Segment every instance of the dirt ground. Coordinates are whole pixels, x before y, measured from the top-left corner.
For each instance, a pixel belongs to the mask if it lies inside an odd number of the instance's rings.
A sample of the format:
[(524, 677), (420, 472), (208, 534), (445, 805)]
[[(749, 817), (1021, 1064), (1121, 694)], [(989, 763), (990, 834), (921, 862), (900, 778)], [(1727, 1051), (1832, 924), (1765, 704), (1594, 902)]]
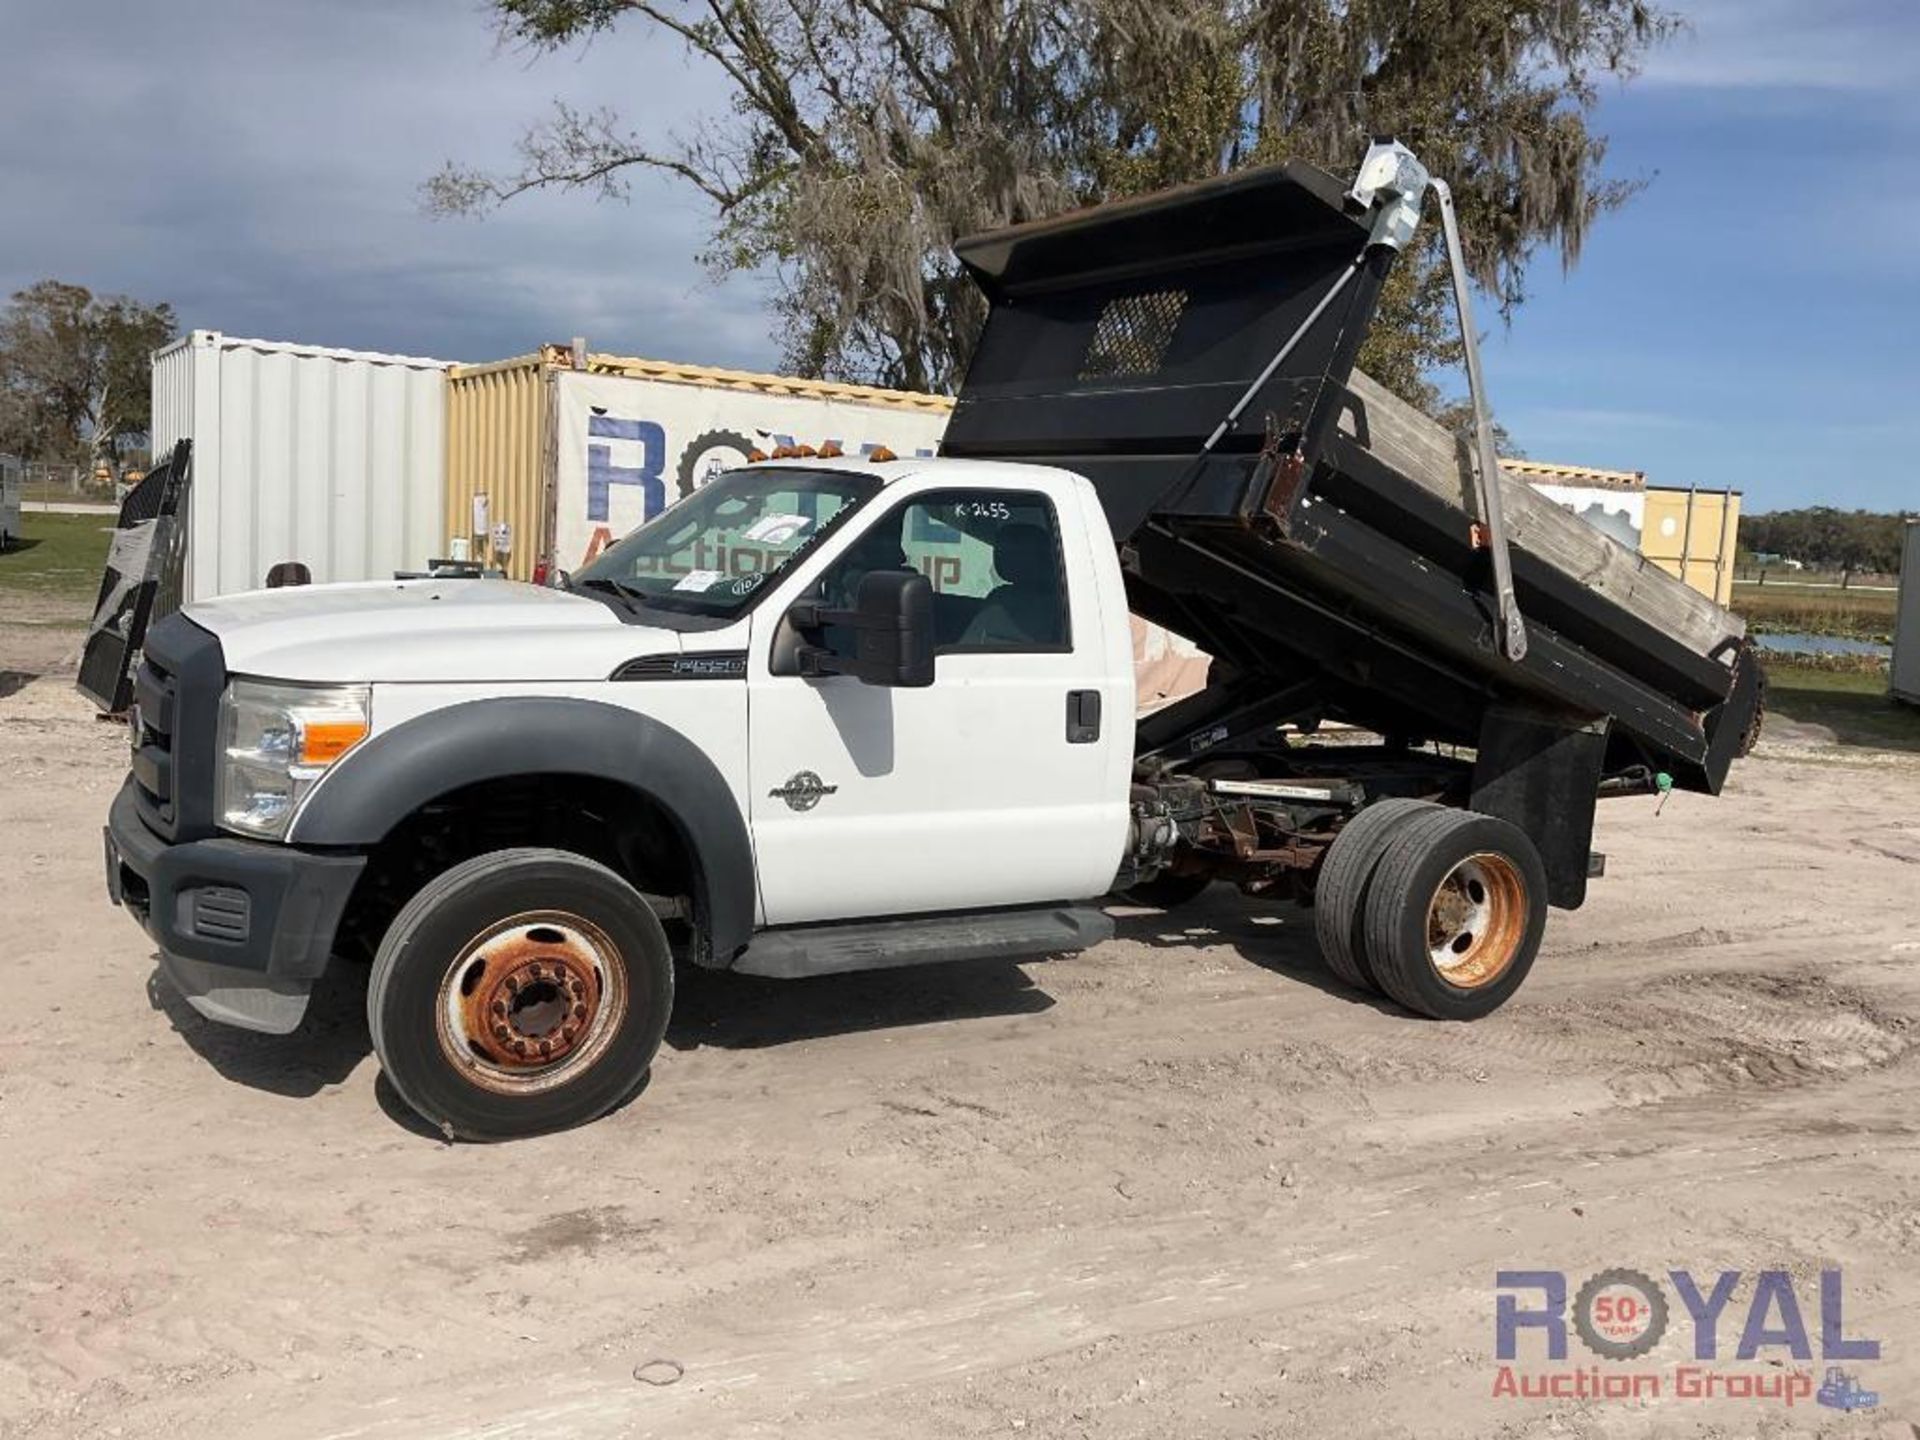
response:
[[(690, 976), (649, 1089), (590, 1129), (506, 1147), (447, 1146), (406, 1117), (370, 1057), (360, 975), (330, 977), (303, 1032), (275, 1041), (203, 1023), (155, 977), (150, 944), (102, 893), (99, 826), (124, 768), (123, 731), (93, 718), (66, 675), (79, 632), (0, 625), (0, 879), (11, 944), (13, 1019), (0, 1068), (0, 1435), (41, 1437), (226, 1436), (419, 1440), (456, 1436), (1140, 1437), (1920, 1435), (1920, 1060), (1920, 764), (1785, 731), (1739, 769), (1726, 797), (1606, 802), (1598, 833), (1610, 870), (1581, 912), (1556, 915), (1534, 976), (1506, 1010), (1472, 1027), (1418, 1021), (1328, 981), (1313, 956), (1310, 915), (1219, 891), (1179, 914), (1126, 913), (1116, 942), (1051, 964), (962, 966), (795, 984)], [(1818, 1271), (1843, 1271), (1846, 1333), (1880, 1340), (1881, 1359), (1849, 1366), (1881, 1401), (1860, 1415), (1779, 1403), (1495, 1398), (1496, 1272), (1557, 1269), (1577, 1284), (1609, 1266), (1746, 1274), (1721, 1330), (1721, 1372), (1821, 1375)], [(1814, 1342), (1812, 1361), (1730, 1360), (1755, 1271), (1790, 1271)], [(1677, 1322), (1641, 1368), (1687, 1364), (1693, 1331)], [(1530, 1337), (1519, 1369), (1547, 1369)]]

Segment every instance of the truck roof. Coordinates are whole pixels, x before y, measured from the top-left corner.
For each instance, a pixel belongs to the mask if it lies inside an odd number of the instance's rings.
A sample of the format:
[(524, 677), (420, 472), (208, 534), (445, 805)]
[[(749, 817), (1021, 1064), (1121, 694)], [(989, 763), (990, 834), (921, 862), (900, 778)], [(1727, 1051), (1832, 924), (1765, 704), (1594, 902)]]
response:
[(887, 486), (933, 471), (952, 476), (956, 483), (1008, 484), (1038, 472), (1080, 478), (1065, 468), (1030, 462), (919, 456), (879, 462), (853, 457), (796, 457), (756, 462), (750, 469), (791, 468), (871, 476)]

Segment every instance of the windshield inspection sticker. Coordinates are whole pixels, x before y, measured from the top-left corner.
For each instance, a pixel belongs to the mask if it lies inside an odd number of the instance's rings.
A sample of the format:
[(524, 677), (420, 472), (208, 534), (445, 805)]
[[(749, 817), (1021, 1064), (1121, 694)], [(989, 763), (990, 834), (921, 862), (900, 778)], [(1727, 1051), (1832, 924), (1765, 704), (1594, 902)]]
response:
[(787, 544), (800, 536), (812, 523), (808, 517), (797, 514), (769, 514), (763, 516), (744, 532), (744, 538), (749, 541), (766, 544)]
[(678, 580), (673, 587), (674, 591), (704, 592), (727, 579), (725, 572), (714, 570), (696, 569), (690, 571)]

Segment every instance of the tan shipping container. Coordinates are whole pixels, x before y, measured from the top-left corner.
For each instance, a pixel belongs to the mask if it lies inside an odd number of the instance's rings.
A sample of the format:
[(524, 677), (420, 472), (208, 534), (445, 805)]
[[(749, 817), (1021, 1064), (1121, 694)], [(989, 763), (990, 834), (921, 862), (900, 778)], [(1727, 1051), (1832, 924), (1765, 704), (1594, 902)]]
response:
[[(451, 367), (447, 389), (447, 458), (444, 526), (448, 544), (442, 555), (457, 553), (457, 538), (474, 545), (475, 498), (484, 497), (487, 529), (504, 520), (515, 534), (535, 543), (544, 529), (547, 479), (550, 473), (552, 365), (542, 353), (488, 364)], [(537, 544), (513, 545), (502, 565), (514, 579), (530, 579)], [(491, 545), (482, 541), (483, 549), (469, 549), (469, 559), (490, 559)]]
[(1646, 487), (1641, 542), (1641, 553), (1723, 607), (1731, 604), (1742, 495), (1739, 491), (1708, 491), (1650, 486)]
[[(766, 412), (792, 417), (796, 402), (817, 404), (820, 423), (843, 429), (849, 417), (869, 416), (884, 432), (888, 416), (897, 417), (917, 449), (930, 454), (953, 404), (947, 397), (602, 354), (580, 354), (575, 348), (548, 344), (535, 354), (485, 365), (452, 367), (448, 385), (448, 455), (445, 520), (449, 554), (462, 539), (469, 557), (503, 568), (513, 578), (530, 579), (539, 560), (555, 555), (565, 569), (581, 563), (579, 531), (614, 539), (639, 518), (632, 508), (613, 514), (604, 482), (595, 501), (609, 512), (589, 518), (575, 515), (579, 491), (592, 496), (592, 477), (576, 473), (582, 436), (562, 436), (582, 397), (563, 404), (562, 386), (607, 380), (635, 382), (632, 395), (652, 413), (685, 412), (684, 434), (661, 431), (662, 464), (649, 477), (666, 504), (685, 493), (689, 446), (724, 431), (752, 437)], [(855, 454), (863, 441), (879, 440), (906, 454), (915, 453), (890, 435), (836, 435)], [(625, 485), (634, 467), (616, 467)], [(714, 404), (715, 397), (737, 397), (739, 403)], [(622, 502), (638, 498), (621, 490)]]

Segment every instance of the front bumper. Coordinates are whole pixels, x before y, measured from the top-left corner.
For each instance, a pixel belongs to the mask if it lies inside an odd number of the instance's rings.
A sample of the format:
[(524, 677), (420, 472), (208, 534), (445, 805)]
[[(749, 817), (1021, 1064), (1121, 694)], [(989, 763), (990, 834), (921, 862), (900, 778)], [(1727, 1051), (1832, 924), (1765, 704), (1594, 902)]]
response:
[(363, 855), (315, 853), (276, 843), (222, 837), (172, 844), (157, 835), (143, 822), (131, 778), (114, 799), (104, 837), (107, 887), (111, 901), (128, 909), (159, 947), (164, 970), (191, 1005), (209, 1018), (252, 1029), (284, 1034), (299, 1025), (312, 980), (325, 971), (342, 914), (367, 860)]

